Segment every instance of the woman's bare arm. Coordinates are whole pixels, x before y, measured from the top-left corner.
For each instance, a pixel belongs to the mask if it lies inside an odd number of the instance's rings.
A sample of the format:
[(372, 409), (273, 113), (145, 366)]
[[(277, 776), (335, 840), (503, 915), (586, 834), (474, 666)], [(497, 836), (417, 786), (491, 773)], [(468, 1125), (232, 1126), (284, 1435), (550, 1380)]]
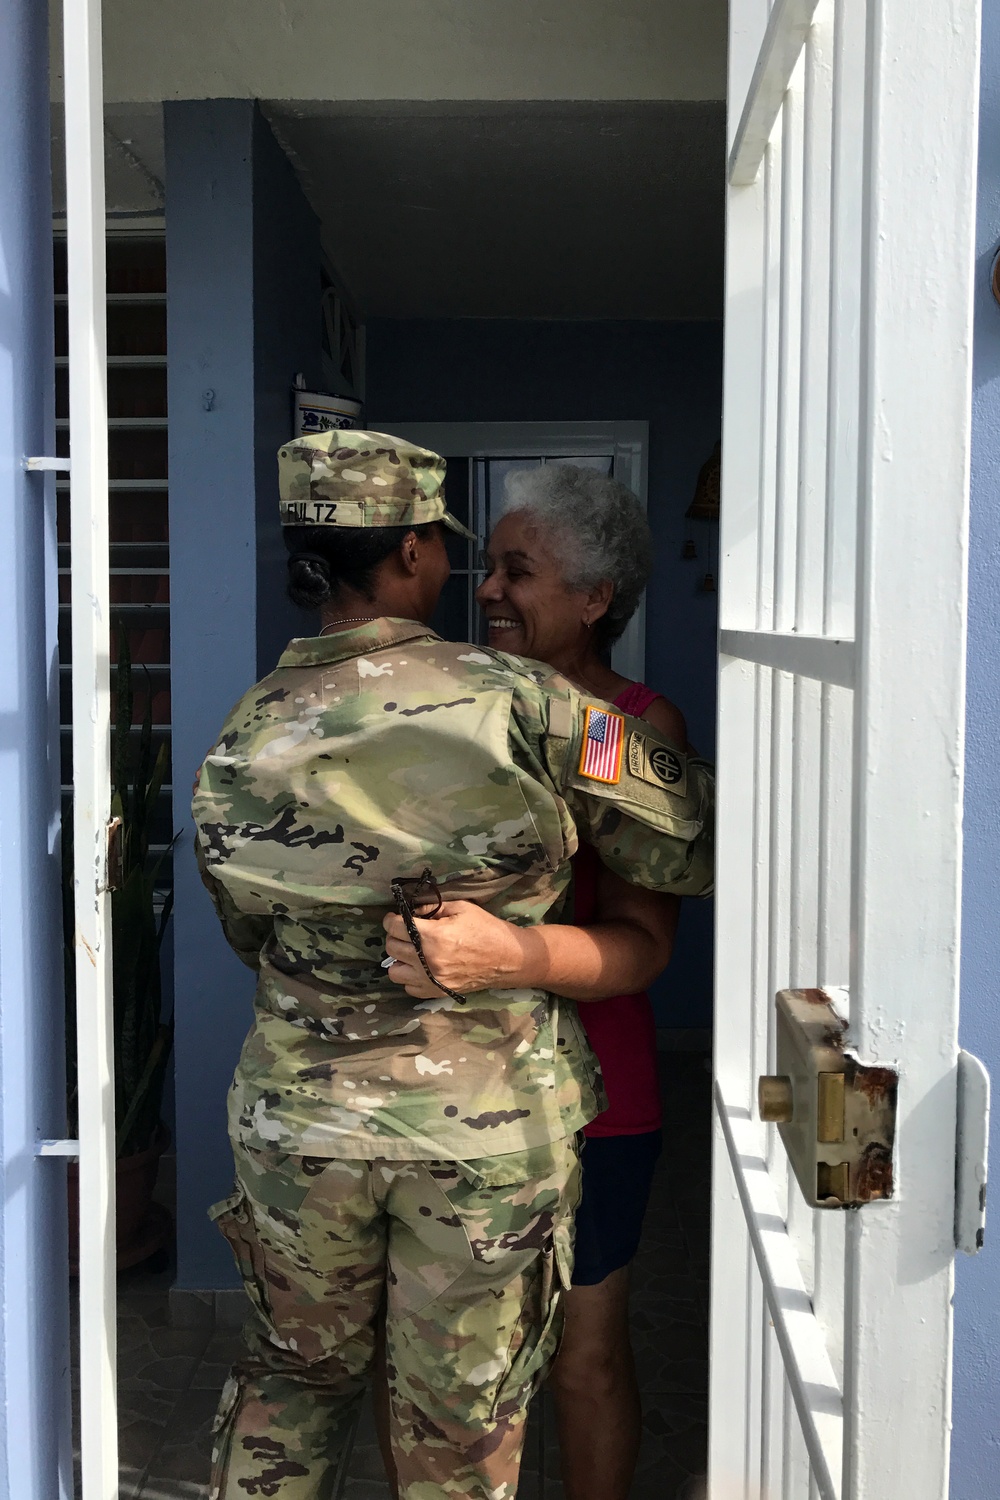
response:
[(545, 975), (526, 982), (578, 1001), (598, 1000), (609, 996), (643, 992), (663, 970), (670, 960), (679, 918), (680, 897), (655, 894), (630, 885), (602, 866), (599, 871), (595, 921), (585, 928), (554, 923), (527, 929), (529, 955), (537, 943), (537, 954), (531, 970)]
[[(496, 917), (466, 900), (445, 904), (435, 919), (416, 919), (426, 961), (439, 982), (462, 994), (487, 989), (541, 988), (582, 1002), (642, 991), (665, 967), (670, 958), (679, 912), (679, 897), (659, 895), (632, 887), (602, 867), (599, 876), (597, 920), (587, 928), (555, 923), (523, 928)], [(401, 918), (392, 913), (384, 919), (387, 955), (396, 960), (388, 971), (390, 979), (415, 997), (430, 998), (441, 992), (431, 984), (417, 958)]]
[(696, 753), (688, 741), (685, 718), (677, 706), (665, 698), (657, 698), (649, 705), (642, 717), (681, 749), (685, 749), (690, 754)]

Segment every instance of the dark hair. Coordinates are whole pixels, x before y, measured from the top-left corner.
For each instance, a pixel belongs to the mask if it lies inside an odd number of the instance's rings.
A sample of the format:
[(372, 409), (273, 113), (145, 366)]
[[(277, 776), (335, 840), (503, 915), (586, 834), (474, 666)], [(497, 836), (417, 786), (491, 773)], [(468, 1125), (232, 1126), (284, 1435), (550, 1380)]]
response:
[(440, 523), (433, 522), (420, 525), (360, 528), (324, 526), (287, 526), (282, 529), (288, 553), (288, 597), (302, 608), (314, 609), (337, 597), (343, 588), (347, 588), (370, 600), (374, 599), (374, 575), (378, 566), (396, 551), (411, 531), (421, 536)]

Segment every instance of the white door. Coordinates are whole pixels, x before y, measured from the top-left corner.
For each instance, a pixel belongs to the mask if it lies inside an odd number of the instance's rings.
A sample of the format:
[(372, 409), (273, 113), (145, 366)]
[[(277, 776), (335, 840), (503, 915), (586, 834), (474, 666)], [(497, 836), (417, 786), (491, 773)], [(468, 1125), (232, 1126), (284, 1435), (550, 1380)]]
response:
[[(966, 526), (979, 13), (973, 0), (731, 0), (727, 284), (721, 552), (717, 986), (709, 1487), (711, 1499), (927, 1500), (947, 1495), (955, 1158)], [(851, 1208), (809, 1207), (801, 1155), (836, 1159), (797, 1074), (793, 1096), (800, 1160), (757, 1109), (757, 1077), (788, 1071), (788, 1029), (778, 1024), (777, 991), (828, 988), (848, 1023), (841, 1045), (848, 1081), (856, 1059), (898, 1074), (895, 1143), (882, 1199)], [(832, 1203), (849, 1179), (814, 1176), (813, 1189)]]

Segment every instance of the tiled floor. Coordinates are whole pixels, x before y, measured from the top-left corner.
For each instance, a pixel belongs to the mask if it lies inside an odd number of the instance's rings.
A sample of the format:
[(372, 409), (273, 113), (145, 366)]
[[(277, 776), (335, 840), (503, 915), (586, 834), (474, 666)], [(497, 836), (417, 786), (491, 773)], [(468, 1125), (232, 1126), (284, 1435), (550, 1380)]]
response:
[[(631, 1500), (696, 1500), (698, 1489), (690, 1480), (704, 1471), (707, 1428), (707, 1332), (710, 1114), (708, 1073), (701, 1053), (662, 1053), (666, 1146), (657, 1172), (642, 1248), (634, 1266), (632, 1328), (644, 1408), (643, 1443)], [(172, 1271), (166, 1266), (122, 1274), (119, 1298), (119, 1369), (122, 1500), (201, 1500), (206, 1494), (210, 1426), (225, 1373), (240, 1347), (239, 1335), (227, 1330), (172, 1328), (168, 1319), (167, 1296)], [(549, 1400), (543, 1397), (533, 1412), (518, 1500), (562, 1500)], [(389, 1500), (370, 1413), (366, 1407), (356, 1437), (342, 1500)]]

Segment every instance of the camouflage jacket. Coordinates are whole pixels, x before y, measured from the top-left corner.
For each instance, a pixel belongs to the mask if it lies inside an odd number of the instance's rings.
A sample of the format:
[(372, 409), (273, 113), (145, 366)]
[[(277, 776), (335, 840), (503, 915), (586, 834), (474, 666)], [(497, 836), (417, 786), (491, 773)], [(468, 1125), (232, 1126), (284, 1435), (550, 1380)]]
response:
[(237, 704), (201, 769), (193, 805), (199, 862), (228, 939), (241, 958), (258, 971), (254, 1023), (244, 1045), (230, 1097), (230, 1129), (249, 1146), (316, 1156), (471, 1159), (523, 1151), (575, 1132), (604, 1106), (600, 1080), (573, 1006), (539, 990), (486, 991), (458, 1000), (416, 1001), (390, 982), (384, 969), (383, 914), (392, 906), (389, 881), (431, 869), (446, 897), (474, 899), (496, 915), (525, 925), (559, 917), (580, 832), (612, 869), (649, 888), (703, 895), (712, 885), (712, 775), (707, 763), (680, 755), (644, 723), (617, 716), (621, 736), (617, 779), (603, 783), (585, 770), (584, 726), (588, 705), (575, 688), (548, 668), (485, 648), (449, 643), (414, 622), (384, 619), (330, 636), (292, 641), (275, 670)]

